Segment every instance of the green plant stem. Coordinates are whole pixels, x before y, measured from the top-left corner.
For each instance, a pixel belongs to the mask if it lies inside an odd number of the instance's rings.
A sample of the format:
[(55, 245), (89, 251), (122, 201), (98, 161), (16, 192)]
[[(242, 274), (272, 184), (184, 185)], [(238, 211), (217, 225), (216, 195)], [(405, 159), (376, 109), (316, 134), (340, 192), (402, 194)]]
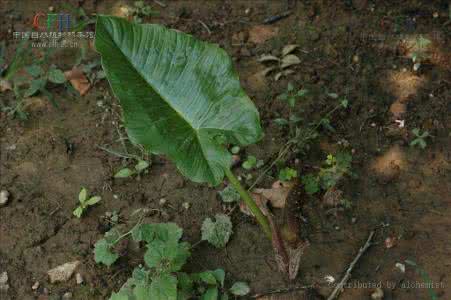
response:
[(271, 241), (272, 235), (268, 220), (263, 214), (262, 212), (250, 195), (242, 186), (238, 180), (231, 171), (230, 169), (225, 169), (225, 174), (229, 180), (232, 185), (240, 195), (244, 202), (256, 218), (259, 224), (264, 232)]

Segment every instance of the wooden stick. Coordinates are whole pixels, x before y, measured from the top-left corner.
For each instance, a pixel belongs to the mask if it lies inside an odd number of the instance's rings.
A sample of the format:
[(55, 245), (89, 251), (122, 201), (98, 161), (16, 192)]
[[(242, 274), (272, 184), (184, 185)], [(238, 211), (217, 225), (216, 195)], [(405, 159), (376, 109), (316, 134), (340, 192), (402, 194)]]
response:
[(364, 246), (360, 248), (358, 253), (354, 259), (349, 266), (345, 274), (339, 283), (332, 292), (327, 299), (328, 300), (332, 300), (336, 298), (343, 288), (343, 287), (349, 279), (351, 275), (351, 273), (354, 267), (360, 258), (371, 245), (371, 241), (374, 235), (375, 231), (371, 231), (366, 242)]

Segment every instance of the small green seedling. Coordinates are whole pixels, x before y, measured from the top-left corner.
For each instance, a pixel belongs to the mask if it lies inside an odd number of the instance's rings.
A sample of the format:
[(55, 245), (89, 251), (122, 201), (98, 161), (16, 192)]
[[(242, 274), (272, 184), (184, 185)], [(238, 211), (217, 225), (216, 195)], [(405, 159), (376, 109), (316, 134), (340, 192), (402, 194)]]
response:
[(150, 5), (147, 4), (143, 1), (135, 1), (134, 3), (134, 7), (130, 8), (129, 13), (133, 18), (134, 22), (139, 24), (143, 22), (143, 17), (147, 17), (158, 14), (156, 13), (158, 12), (153, 11)]
[(150, 163), (144, 160), (138, 160), (137, 164), (135, 165), (133, 170), (129, 168), (124, 168), (118, 171), (114, 176), (114, 178), (126, 178), (130, 177), (134, 175), (139, 175), (149, 168), (150, 164)]
[(301, 89), (296, 91), (292, 83), (288, 83), (287, 89), (285, 92), (278, 96), (278, 99), (287, 102), (290, 107), (294, 108), (298, 99), (305, 96), (308, 92), (309, 91), (305, 89)]
[(422, 62), (423, 62), (428, 59), (430, 54), (428, 51), (428, 49), (431, 43), (431, 40), (427, 39), (421, 35), (415, 39), (411, 44), (410, 46), (412, 50), (410, 57), (414, 65), (413, 66), (413, 70), (416, 71), (420, 68)]
[(311, 195), (316, 193), (322, 190), (326, 191), (337, 186), (340, 180), (346, 175), (355, 176), (351, 170), (351, 166), (352, 158), (351, 154), (344, 152), (338, 152), (335, 156), (331, 154), (328, 155), (324, 165), (320, 170), (317, 175), (311, 174), (304, 175), (301, 180), (307, 193)]
[(51, 65), (46, 71), (38, 64), (33, 64), (24, 68), (27, 73), (32, 76), (29, 87), (24, 93), (24, 97), (29, 97), (34, 95), (39, 91), (47, 96), (49, 93), (46, 88), (47, 82), (51, 82), (57, 84), (62, 84), (66, 82), (66, 79), (64, 73), (54, 65)]
[(279, 180), (284, 181), (289, 181), (297, 177), (298, 176), (297, 171), (291, 168), (287, 167), (286, 167), (282, 169), (281, 169), (279, 173)]
[(421, 133), (420, 129), (416, 128), (412, 130), (412, 132), (415, 136), (415, 139), (411, 141), (410, 145), (411, 147), (418, 146), (422, 149), (425, 149), (427, 146), (426, 138), (427, 138), (430, 136), (428, 131), (425, 131)]
[(235, 282), (229, 290), (225, 286), (225, 273), (223, 269), (209, 270), (198, 273), (187, 273), (182, 270), (193, 249), (189, 243), (180, 241), (184, 231), (174, 223), (165, 223), (143, 224), (139, 223), (129, 231), (123, 234), (115, 229), (108, 231), (103, 238), (95, 243), (94, 256), (95, 262), (110, 266), (118, 260), (120, 256), (115, 250), (115, 246), (123, 239), (130, 235), (135, 242), (144, 244), (147, 250), (144, 254), (144, 264), (137, 267), (133, 270), (132, 275), (121, 288), (118, 292), (111, 295), (110, 300), (157, 299), (163, 300), (214, 299), (229, 299), (229, 295), (244, 296), (251, 291), (245, 282)]
[(238, 154), (240, 151), (241, 150), (239, 146), (233, 146), (231, 149), (231, 153), (234, 154)]
[(257, 158), (255, 156), (249, 155), (245, 161), (243, 162), (242, 167), (247, 170), (250, 170), (254, 168), (260, 168), (262, 165), (263, 167), (264, 161), (262, 160), (257, 160)]
[(88, 193), (86, 188), (82, 188), (79, 194), (79, 206), (73, 211), (73, 215), (77, 217), (77, 218), (81, 218), (82, 215), (87, 208), (88, 206), (92, 206), (96, 204), (100, 201), (101, 201), (101, 197), (99, 196), (95, 196), (88, 198)]

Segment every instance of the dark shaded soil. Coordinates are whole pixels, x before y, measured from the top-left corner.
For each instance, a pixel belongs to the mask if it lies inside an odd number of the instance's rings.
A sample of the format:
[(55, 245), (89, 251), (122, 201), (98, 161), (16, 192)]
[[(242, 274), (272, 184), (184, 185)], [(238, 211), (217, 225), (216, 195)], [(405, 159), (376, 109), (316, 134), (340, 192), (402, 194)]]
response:
[[(196, 271), (221, 267), (226, 270), (228, 281), (239, 280), (250, 282), (253, 294), (313, 284), (318, 295), (327, 296), (333, 288), (324, 280), (327, 275), (339, 280), (371, 231), (376, 228), (375, 243), (362, 258), (352, 274), (351, 287), (345, 290), (340, 299), (369, 299), (375, 287), (367, 285), (381, 283), (387, 299), (431, 299), (427, 288), (407, 288), (406, 284), (424, 283), (426, 279), (408, 264), (403, 274), (394, 266), (408, 259), (417, 263), (437, 287), (434, 291), (440, 299), (450, 299), (451, 237), (451, 177), (450, 26), (447, 1), (401, 1), (395, 6), (390, 0), (374, 4), (368, 0), (353, 1), (167, 1), (166, 9), (148, 1), (159, 14), (148, 21), (164, 24), (220, 45), (233, 57), (244, 88), (259, 108), (266, 135), (260, 143), (246, 148), (245, 152), (270, 162), (286, 140), (286, 133), (274, 124), (273, 119), (288, 116), (288, 106), (275, 98), (286, 89), (288, 81), (312, 91), (295, 109), (307, 122), (316, 121), (337, 102), (325, 94), (333, 92), (349, 99), (349, 107), (332, 116), (331, 123), (337, 132), (322, 131), (320, 137), (304, 155), (291, 154), (286, 162), (303, 174), (310, 172), (345, 140), (354, 153), (352, 168), (358, 178), (344, 180), (340, 186), (352, 206), (332, 213), (321, 204), (321, 195), (297, 198), (303, 220), (302, 233), (311, 243), (302, 259), (300, 273), (295, 282), (288, 282), (277, 270), (271, 246), (252, 219), (235, 210), (232, 216), (235, 232), (225, 250), (218, 250), (204, 243), (197, 246), (187, 268)], [(115, 180), (111, 176), (124, 164), (123, 160), (100, 149), (102, 145), (121, 152), (119, 108), (105, 81), (100, 81), (84, 97), (71, 97), (62, 87), (51, 90), (60, 105), (58, 109), (49, 104), (30, 108), (28, 121), (21, 121), (2, 113), (0, 117), (0, 186), (12, 194), (7, 206), (0, 207), (0, 272), (7, 271), (11, 288), (1, 299), (35, 299), (46, 289), (54, 296), (71, 290), (75, 299), (105, 299), (125, 282), (133, 268), (142, 262), (138, 250), (129, 243), (125, 256), (110, 268), (94, 264), (92, 246), (110, 227), (104, 217), (106, 212), (117, 211), (120, 215), (120, 227), (130, 228), (135, 220), (131, 215), (138, 209), (149, 209), (145, 222), (175, 222), (184, 229), (184, 238), (192, 243), (199, 241), (202, 220), (224, 211), (215, 188), (192, 183), (179, 174), (173, 164), (161, 157), (155, 157), (150, 172), (137, 179)], [(36, 11), (44, 11), (52, 4), (58, 12), (59, 1), (3, 1), (0, 11), (2, 25), (1, 36), (7, 42), (9, 58), (15, 47), (8, 29), (15, 31), (25, 30)], [(257, 75), (265, 67), (256, 60), (264, 53), (279, 54), (282, 46), (299, 43), (301, 51), (296, 52), (302, 62), (290, 77), (276, 81)], [(416, 73), (407, 51), (400, 40), (421, 33), (432, 40), (432, 54)], [(74, 279), (64, 284), (49, 284), (46, 273), (49, 269), (72, 260), (81, 260), (85, 284), (76, 286)], [(278, 28), (278, 35), (258, 45), (247, 41), (249, 31), (268, 17), (288, 9), (292, 11), (291, 15), (271, 25)], [(104, 199), (98, 205), (91, 208), (82, 219), (73, 218), (72, 214), (81, 186)], [(124, 2), (114, 1), (81, 1), (87, 13), (108, 13)], [(431, 135), (424, 150), (410, 146), (412, 128), (428, 130)], [(70, 69), (74, 62), (71, 54), (61, 52), (54, 63), (64, 69)], [(405, 128), (399, 128), (395, 122), (393, 103), (402, 103), (403, 108), (397, 119), (405, 119)], [(12, 106), (15, 100), (11, 91), (0, 94), (1, 106)], [(387, 248), (384, 242), (387, 237), (396, 237), (394, 248)], [(260, 186), (269, 187), (274, 178), (268, 176)], [(41, 287), (35, 292), (30, 288), (38, 280)], [(185, 202), (192, 204), (188, 211), (181, 205)], [(73, 151), (67, 151), (68, 142), (74, 145)], [(160, 206), (160, 198), (166, 198), (166, 205)], [(210, 34), (198, 20), (209, 26)], [(244, 170), (237, 169), (236, 174), (244, 174)]]

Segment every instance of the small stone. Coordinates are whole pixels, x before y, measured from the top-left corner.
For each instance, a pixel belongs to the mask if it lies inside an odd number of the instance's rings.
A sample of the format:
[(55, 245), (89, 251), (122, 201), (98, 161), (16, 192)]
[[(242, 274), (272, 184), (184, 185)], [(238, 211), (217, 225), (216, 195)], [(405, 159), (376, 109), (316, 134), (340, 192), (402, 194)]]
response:
[(71, 292), (67, 292), (62, 296), (62, 300), (68, 300), (72, 299), (72, 295), (73, 296)]
[(182, 205), (184, 209), (188, 210), (190, 207), (190, 203), (188, 202), (184, 202)]
[(37, 290), (38, 289), (40, 285), (39, 281), (36, 281), (31, 288), (33, 289), (31, 290)]
[(6, 190), (1, 190), (0, 195), (0, 206), (3, 206), (7, 204), (9, 197), (10, 193)]
[(0, 285), (3, 285), (8, 283), (8, 275), (6, 271), (0, 274)]
[(434, 12), (433, 14), (433, 18), (438, 18), (439, 16), (438, 12)]
[(384, 295), (384, 293), (382, 289), (381, 288), (377, 288), (371, 295), (371, 299), (378, 300), (379, 300), (383, 299)]
[(82, 275), (80, 273), (76, 273), (76, 283), (79, 285), (83, 283), (84, 281)]
[(354, 224), (357, 222), (357, 218), (355, 217), (354, 216), (351, 220), (351, 223)]
[(358, 55), (354, 55), (352, 59), (355, 64), (356, 62), (356, 64), (360, 62), (360, 57)]
[(396, 263), (395, 266), (401, 273), (405, 273), (405, 265), (401, 263)]
[(159, 201), (159, 203), (162, 207), (163, 206), (166, 204), (167, 200), (165, 198), (161, 198)]
[(0, 274), (0, 292), (4, 292), (5, 293), (7, 292), (9, 288), (8, 279), (8, 275), (6, 271)]
[(76, 268), (80, 265), (80, 261), (75, 261), (67, 263), (66, 263), (52, 269), (47, 272), (49, 276), (50, 282), (51, 284), (58, 282), (64, 282), (70, 279), (72, 276)]

